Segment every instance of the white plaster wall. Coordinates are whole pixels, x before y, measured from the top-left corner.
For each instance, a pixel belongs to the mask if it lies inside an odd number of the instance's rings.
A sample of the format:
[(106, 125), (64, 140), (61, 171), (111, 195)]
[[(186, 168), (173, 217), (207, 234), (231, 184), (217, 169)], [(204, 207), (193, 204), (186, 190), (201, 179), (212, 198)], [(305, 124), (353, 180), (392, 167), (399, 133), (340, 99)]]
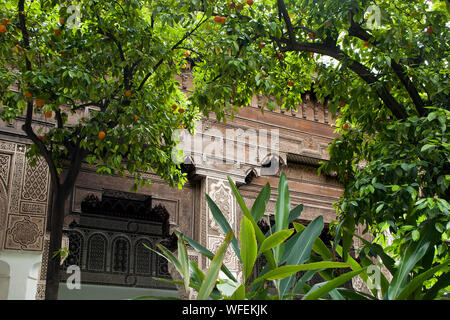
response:
[(81, 284), (81, 288), (69, 290), (65, 283), (60, 283), (58, 300), (122, 300), (130, 299), (142, 296), (178, 297), (178, 292), (175, 290), (168, 290), (154, 289), (113, 286), (106, 286), (90, 284)]
[(10, 275), (10, 269), (9, 264), (4, 261), (0, 261), (0, 300), (6, 300), (8, 296), (9, 289)]
[[(8, 291), (4, 290), (0, 290), (0, 298), (11, 300), (35, 300), (37, 281), (37, 276), (42, 257), (42, 253), (40, 252), (20, 251), (14, 250), (5, 250), (0, 252), (0, 260), (9, 265), (9, 278), (0, 276), (0, 288), (8, 282), (9, 282), (9, 287)], [(7, 294), (6, 298), (2, 297), (2, 293), (4, 297), (6, 292)]]

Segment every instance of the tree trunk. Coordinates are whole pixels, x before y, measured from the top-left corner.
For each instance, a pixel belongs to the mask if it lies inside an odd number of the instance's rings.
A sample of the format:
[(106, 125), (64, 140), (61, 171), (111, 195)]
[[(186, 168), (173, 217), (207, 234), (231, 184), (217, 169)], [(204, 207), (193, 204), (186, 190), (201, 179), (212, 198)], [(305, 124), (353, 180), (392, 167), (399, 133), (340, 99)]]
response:
[(55, 188), (54, 193), (54, 199), (51, 212), (50, 233), (50, 241), (49, 245), (47, 269), (45, 297), (46, 300), (58, 300), (58, 295), (60, 276), (60, 262), (61, 258), (59, 254), (52, 258), (54, 253), (55, 252), (61, 249), (63, 229), (63, 224), (65, 215), (64, 208), (66, 198), (70, 192), (64, 192)]

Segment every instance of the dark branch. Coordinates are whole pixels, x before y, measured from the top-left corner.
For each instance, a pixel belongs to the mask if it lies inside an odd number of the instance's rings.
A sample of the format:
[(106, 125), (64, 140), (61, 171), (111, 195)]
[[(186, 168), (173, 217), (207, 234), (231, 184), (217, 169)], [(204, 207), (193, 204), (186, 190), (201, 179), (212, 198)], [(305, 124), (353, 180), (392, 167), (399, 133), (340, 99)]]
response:
[[(408, 77), (406, 72), (402, 65), (395, 61), (391, 59), (391, 66), (393, 70), (405, 88), (412, 100), (420, 116), (423, 116), (427, 114), (427, 111), (424, 107), (424, 103), (412, 81)], [(371, 35), (357, 23), (353, 21), (353, 17), (351, 17), (351, 25), (349, 29), (349, 36), (353, 36), (365, 41), (370, 41), (371, 45), (376, 46), (379, 44), (372, 39)]]
[[(33, 101), (28, 101), (26, 111), (26, 117), (24, 125), (22, 127), (23, 130), (32, 141), (38, 148), (41, 154), (44, 158), (48, 164), (51, 178), (53, 184), (55, 188), (59, 188), (59, 182), (57, 170), (55, 165), (53, 161), (51, 152), (47, 149), (44, 143), (38, 138), (33, 129), (31, 125), (33, 118)], [(19, 18), (19, 25), (21, 30), (23, 41), (23, 47), (28, 50), (30, 49), (29, 35), (26, 26), (26, 21), (25, 8), (24, 6), (25, 0), (19, 0), (18, 4)], [(26, 65), (27, 72), (32, 70), (31, 62), (24, 54)]]

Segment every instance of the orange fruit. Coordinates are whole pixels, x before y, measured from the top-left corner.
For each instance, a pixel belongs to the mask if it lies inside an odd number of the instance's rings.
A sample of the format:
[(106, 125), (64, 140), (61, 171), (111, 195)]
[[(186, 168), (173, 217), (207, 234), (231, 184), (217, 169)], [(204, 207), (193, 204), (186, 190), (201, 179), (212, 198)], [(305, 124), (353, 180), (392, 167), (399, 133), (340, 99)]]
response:
[(46, 141), (49, 139), (45, 136), (43, 136), (40, 135), (36, 137), (42, 141)]
[(221, 17), (220, 22), (222, 24), (226, 22), (226, 17)]
[(347, 123), (344, 123), (342, 127), (344, 130), (348, 130), (349, 127)]
[(253, 0), (247, 0), (247, 4), (250, 6), (252, 6), (254, 2)]
[(27, 98), (31, 98), (32, 96), (32, 94), (28, 91), (26, 92), (25, 93), (25, 97)]
[(309, 32), (308, 35), (308, 36), (310, 39), (314, 39), (314, 37), (315, 37), (313, 32)]
[(180, 114), (184, 113), (184, 109), (180, 108), (178, 111), (180, 112), (178, 113), (182, 113)]
[(44, 105), (44, 101), (40, 99), (36, 99), (35, 102), (36, 106), (41, 107)]
[(433, 29), (431, 26), (429, 28), (428, 26), (426, 30), (427, 34), (432, 34), (433, 33)]
[(265, 43), (264, 42), (260, 42), (260, 47), (262, 50), (265, 46)]
[(188, 50), (187, 49), (184, 53), (184, 55), (186, 58), (190, 56), (190, 51)]
[(130, 97), (132, 94), (133, 93), (129, 90), (128, 89), (125, 93), (126, 98), (127, 97)]
[(46, 119), (47, 118), (51, 118), (52, 116), (52, 112), (50, 111), (46, 111), (45, 114)]
[(363, 47), (365, 48), (370, 46), (370, 43), (367, 41), (365, 41)]
[(55, 29), (54, 32), (56, 36), (57, 36), (61, 35), (61, 31), (59, 29)]
[(172, 107), (173, 110), (175, 111), (178, 107), (178, 105), (177, 104), (173, 104)]
[(138, 121), (138, 119), (139, 119), (137, 115), (135, 113), (134, 117), (134, 121)]
[(7, 25), (9, 22), (9, 20), (5, 18), (1, 20), (1, 22), (3, 25)]
[(217, 23), (221, 23), (221, 17), (219, 16), (215, 16), (214, 19), (215, 22)]
[(278, 53), (278, 58), (279, 60), (283, 60), (284, 58), (284, 57), (283, 53)]
[(6, 26), (2, 24), (0, 26), (0, 33), (5, 33), (6, 31)]
[(104, 139), (106, 137), (106, 133), (104, 131), (100, 131), (98, 134), (98, 138), (100, 139)]
[(287, 85), (288, 83), (288, 86), (292, 87), (294, 84), (294, 82), (292, 81), (288, 81)]
[(65, 22), (63, 18), (59, 18), (59, 22), (61, 25), (65, 23), (63, 22)]

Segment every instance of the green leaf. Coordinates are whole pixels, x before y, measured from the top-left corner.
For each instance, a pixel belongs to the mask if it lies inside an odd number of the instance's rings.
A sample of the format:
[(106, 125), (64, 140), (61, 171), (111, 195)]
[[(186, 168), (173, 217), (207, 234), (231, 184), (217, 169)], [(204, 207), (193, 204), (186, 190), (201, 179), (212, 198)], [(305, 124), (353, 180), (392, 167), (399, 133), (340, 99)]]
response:
[(390, 301), (396, 299), (404, 287), (410, 272), (415, 266), (418, 261), (424, 256), (428, 249), (430, 245), (430, 241), (429, 237), (430, 233), (430, 224), (428, 223), (423, 236), (417, 241), (410, 243), (406, 250), (406, 251), (401, 260), (399, 267), (394, 275), (391, 283), (387, 293), (387, 297)]
[(412, 233), (412, 239), (415, 241), (419, 240), (420, 236), (420, 234), (418, 230), (413, 230)]
[(446, 287), (449, 285), (450, 281), (450, 272), (445, 272), (445, 273), (441, 275), (436, 283), (429, 289), (427, 291), (423, 297), (422, 296), (423, 300), (430, 300), (435, 299), (441, 289)]
[(351, 279), (365, 270), (366, 270), (366, 268), (362, 268), (362, 269), (346, 273), (324, 283), (321, 287), (316, 289), (317, 290), (311, 290), (301, 299), (304, 300), (316, 300), (329, 292), (334, 289), (340, 286)]
[(186, 293), (188, 293), (189, 289), (190, 277), (190, 268), (188, 255), (186, 247), (182, 233), (178, 238), (178, 259), (180, 263), (181, 272), (180, 273), (182, 277), (184, 280), (184, 285)]
[[(251, 222), (255, 231), (255, 234), (258, 242), (261, 243), (264, 241), (265, 237), (260, 228), (259, 228), (245, 204), (245, 203), (236, 186), (229, 176), (228, 180), (236, 199), (244, 214)], [(266, 251), (264, 254), (271, 267), (275, 269), (276, 265), (273, 255), (271, 251)]]
[[(185, 235), (184, 234), (184, 238), (192, 248), (201, 254), (205, 256), (211, 261), (214, 257), (214, 253), (213, 253), (199, 243)], [(222, 270), (231, 280), (236, 282), (237, 281), (233, 275), (225, 265), (222, 265)], [(174, 230), (178, 237), (180, 233), (178, 230)]]
[(369, 247), (382, 259), (383, 263), (390, 272), (393, 275), (396, 271), (395, 264), (395, 260), (393, 260), (390, 256), (385, 253), (383, 248), (379, 245), (375, 243), (371, 243), (365, 239), (356, 234), (352, 234), (354, 236), (361, 240), (365, 245)]
[[(286, 175), (282, 173), (279, 180), (278, 189), (278, 196), (275, 209), (275, 232), (279, 231), (284, 230), (288, 228), (288, 220), (290, 212), (290, 202), (288, 185)], [(279, 263), (283, 253), (284, 247), (283, 245), (273, 248), (274, 257), (275, 261)]]
[[(228, 234), (232, 229), (227, 220), (219, 208), (210, 197), (206, 193), (206, 198), (210, 209), (213, 216), (218, 225), (225, 234)], [(242, 259), (241, 259), (239, 246), (236, 238), (233, 238), (231, 244), (232, 247), (235, 253), (242, 263)]]
[(439, 271), (444, 268), (449, 268), (449, 265), (450, 259), (445, 260), (443, 263), (425, 271), (418, 275), (413, 278), (408, 284), (400, 293), (396, 298), (398, 300), (403, 300), (408, 299), (415, 290), (423, 286), (424, 281), (426, 281), (438, 271)]
[(350, 265), (347, 263), (339, 262), (324, 261), (320, 262), (316, 262), (307, 264), (297, 265), (288, 265), (282, 266), (268, 272), (261, 277), (258, 278), (253, 281), (252, 285), (264, 280), (271, 280), (284, 279), (300, 271), (315, 270), (321, 269), (340, 268), (348, 268)]
[(260, 192), (253, 205), (251, 209), (251, 213), (256, 223), (257, 222), (263, 217), (263, 216), (265, 212), (266, 206), (270, 198), (270, 185), (271, 184), (267, 183)]
[(344, 261), (347, 261), (348, 257), (348, 251), (350, 250), (352, 243), (353, 235), (355, 228), (355, 221), (353, 215), (349, 215), (344, 219), (343, 226), (343, 234), (342, 241), (343, 255), (342, 257)]
[[(312, 249), (315, 252), (321, 256), (323, 260), (332, 260), (333, 256), (332, 257), (332, 253), (320, 238), (318, 236), (314, 242)], [(294, 226), (296, 231), (300, 233), (306, 228), (304, 225), (294, 222)]]
[(285, 241), (285, 240), (291, 236), (294, 231), (293, 229), (289, 229), (285, 230), (282, 230), (275, 233), (270, 236), (264, 240), (259, 249), (259, 251), (258, 255), (259, 255), (264, 252), (279, 245)]
[(210, 295), (212, 291), (216, 284), (217, 279), (223, 262), (224, 257), (229, 245), (232, 240), (234, 236), (232, 231), (230, 231), (225, 238), (223, 244), (219, 248), (216, 253), (216, 254), (211, 262), (208, 270), (205, 276), (205, 278), (199, 290), (197, 300), (206, 300)]
[(301, 204), (292, 209), (289, 215), (289, 217), (288, 222), (291, 223), (300, 216), (301, 213), (303, 209), (303, 204)]
[(427, 144), (423, 146), (420, 151), (421, 153), (426, 151), (430, 151), (430, 150), (435, 148), (436, 146), (431, 144)]
[(346, 298), (349, 300), (375, 300), (376, 298), (370, 295), (365, 293), (347, 289), (343, 288), (338, 288), (337, 290)]
[(242, 284), (237, 288), (233, 294), (230, 299), (233, 300), (245, 300), (245, 286)]
[[(286, 245), (286, 251), (280, 264), (286, 262), (286, 265), (297, 265), (304, 264), (309, 258), (311, 253), (312, 247), (316, 239), (320, 234), (324, 226), (323, 217), (319, 216), (310, 223), (306, 228), (297, 238), (293, 237), (290, 239), (296, 242), (291, 246)], [(291, 287), (293, 284), (293, 277), (289, 277), (280, 281), (280, 297), (283, 297)]]
[(247, 280), (250, 276), (252, 272), (257, 256), (257, 244), (254, 230), (252, 225), (248, 218), (242, 215), (241, 221), (241, 225), (239, 237), (240, 238), (242, 262), (243, 266), (244, 282), (247, 282)]

